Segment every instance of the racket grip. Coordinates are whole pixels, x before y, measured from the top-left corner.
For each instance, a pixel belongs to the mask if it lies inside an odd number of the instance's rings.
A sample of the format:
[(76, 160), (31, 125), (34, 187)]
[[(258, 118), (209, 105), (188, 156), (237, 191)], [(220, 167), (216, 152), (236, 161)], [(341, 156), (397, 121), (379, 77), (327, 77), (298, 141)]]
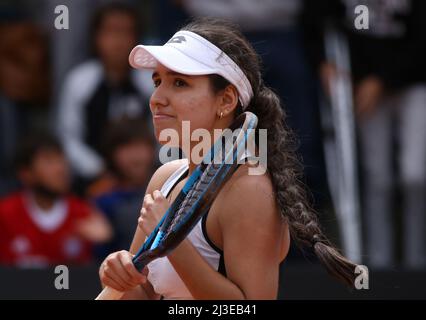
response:
[(95, 300), (119, 300), (124, 294), (124, 292), (118, 291), (110, 287), (105, 287), (102, 291), (96, 298)]

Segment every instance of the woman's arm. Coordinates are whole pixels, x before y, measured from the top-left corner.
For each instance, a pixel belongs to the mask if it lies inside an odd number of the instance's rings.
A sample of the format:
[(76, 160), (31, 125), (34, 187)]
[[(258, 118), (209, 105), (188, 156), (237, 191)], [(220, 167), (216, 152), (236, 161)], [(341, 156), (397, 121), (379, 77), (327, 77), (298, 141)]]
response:
[(184, 241), (167, 257), (195, 299), (276, 299), (278, 290), (279, 264), (282, 259), (282, 238), (288, 247), (289, 238), (283, 238), (283, 225), (276, 208), (271, 185), (269, 179), (265, 176), (245, 176), (239, 178), (216, 199), (217, 203), (215, 210), (220, 210), (219, 218), (227, 277), (225, 277), (211, 267), (188, 240)]

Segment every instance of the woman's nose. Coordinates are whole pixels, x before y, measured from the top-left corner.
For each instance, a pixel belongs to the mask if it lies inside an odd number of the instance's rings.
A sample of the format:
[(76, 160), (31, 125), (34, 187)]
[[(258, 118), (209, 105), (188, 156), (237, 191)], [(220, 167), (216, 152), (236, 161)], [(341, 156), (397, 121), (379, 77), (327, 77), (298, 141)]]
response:
[(159, 87), (157, 87), (151, 95), (150, 104), (151, 111), (160, 107), (163, 107), (168, 105), (168, 100), (164, 91), (164, 90)]

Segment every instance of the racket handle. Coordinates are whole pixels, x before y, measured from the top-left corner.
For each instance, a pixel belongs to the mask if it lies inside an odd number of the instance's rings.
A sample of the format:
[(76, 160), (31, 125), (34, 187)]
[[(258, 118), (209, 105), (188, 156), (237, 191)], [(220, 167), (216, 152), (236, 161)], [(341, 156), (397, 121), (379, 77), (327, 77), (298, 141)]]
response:
[(102, 291), (96, 298), (95, 300), (119, 300), (124, 294), (124, 292), (118, 291), (110, 287), (105, 287)]

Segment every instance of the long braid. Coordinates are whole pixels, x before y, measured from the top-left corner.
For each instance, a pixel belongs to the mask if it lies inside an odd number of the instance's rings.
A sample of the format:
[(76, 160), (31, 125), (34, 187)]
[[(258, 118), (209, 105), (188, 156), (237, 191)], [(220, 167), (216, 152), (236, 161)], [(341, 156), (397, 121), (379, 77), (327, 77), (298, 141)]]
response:
[(259, 128), (268, 128), (268, 168), (274, 189), (278, 207), (284, 220), (288, 223), (292, 239), (300, 246), (312, 247), (319, 260), (331, 274), (349, 286), (353, 286), (355, 265), (340, 254), (323, 233), (317, 215), (307, 202), (307, 194), (302, 182), (302, 166), (296, 155), (296, 142), (292, 132), (285, 124), (285, 113), (276, 94), (269, 88), (262, 86), (254, 100), (252, 112), (256, 113), (259, 118)]

